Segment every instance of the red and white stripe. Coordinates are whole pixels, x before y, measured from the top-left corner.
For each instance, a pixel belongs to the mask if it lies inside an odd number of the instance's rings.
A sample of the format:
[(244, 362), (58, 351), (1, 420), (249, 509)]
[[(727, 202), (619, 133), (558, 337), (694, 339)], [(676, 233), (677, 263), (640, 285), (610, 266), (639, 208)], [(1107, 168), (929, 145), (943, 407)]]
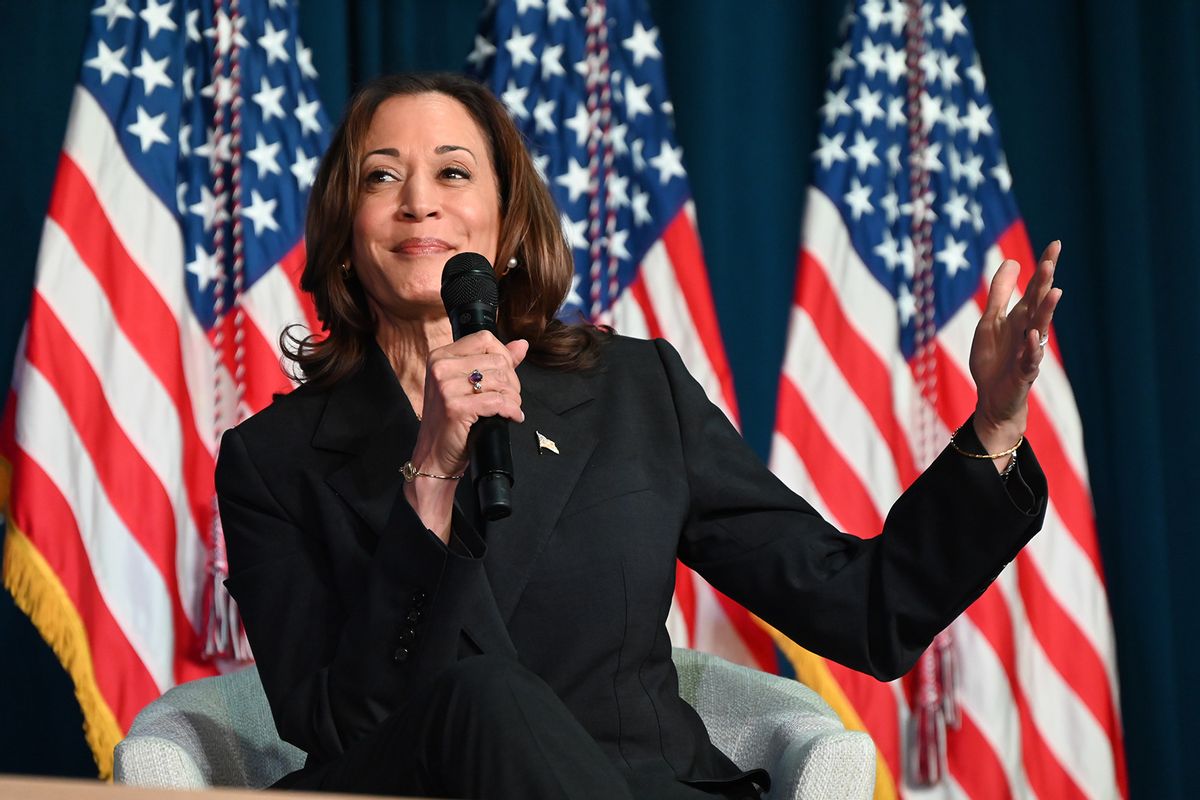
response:
[[(1057, 353), (1052, 343), (1032, 395), (1028, 435), (1048, 478), (1051, 501), (1043, 529), (984, 595), (952, 627), (961, 662), (963, 727), (951, 733), (948, 751), (950, 779), (934, 789), (918, 791), (897, 783), (898, 793), (913, 797), (1125, 797), (1127, 790), (1119, 714), (1114, 643), (1092, 513), (1079, 418)], [(818, 190), (809, 190), (806, 208), (800, 270), (780, 393), (778, 421), (771, 462), (774, 471), (839, 525), (858, 535), (876, 535), (892, 501), (916, 475), (916, 414), (925, 402), (898, 347), (895, 302), (856, 255), (837, 207)], [(934, 411), (944, 437), (972, 412), (975, 396), (966, 361), (991, 276), (1004, 258), (1017, 258), (1024, 266), (1022, 285), (1032, 270), (1033, 258), (1023, 226), (1018, 222), (988, 255), (989, 268), (976, 297), (939, 331), (937, 342), (939, 400)], [(889, 687), (831, 664), (833, 672), (874, 737), (894, 776), (902, 776), (901, 739), (908, 712), (904, 683)]]
[[(180, 225), (127, 161), (111, 123), (90, 93), (77, 87), (41, 245), (33, 301), (0, 434), (0, 451), (14, 467), (10, 501), (13, 525), (25, 535), (56, 574), (85, 626), (97, 686), (123, 730), (143, 706), (175, 683), (214, 672), (212, 666), (198, 658), (205, 576), (211, 535), (215, 462), (213, 378), (232, 384), (229, 365), (215, 377), (211, 338), (191, 311), (185, 287), (185, 263), (195, 256), (184, 252)], [(280, 367), (277, 339), (284, 324), (314, 321), (311, 307), (297, 290), (304, 249), (299, 246), (245, 293), (242, 304), (248, 318), (246, 414), (267, 405), (273, 393), (292, 388)], [(239, 409), (220, 409), (228, 425), (237, 420)]]

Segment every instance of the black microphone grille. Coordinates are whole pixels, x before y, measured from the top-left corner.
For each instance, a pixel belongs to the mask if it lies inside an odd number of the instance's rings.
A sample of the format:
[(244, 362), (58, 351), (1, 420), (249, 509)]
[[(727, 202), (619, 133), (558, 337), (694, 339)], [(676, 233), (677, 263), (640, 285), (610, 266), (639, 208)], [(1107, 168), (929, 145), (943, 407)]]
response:
[(443, 271), (441, 283), (441, 297), (447, 311), (467, 303), (483, 303), (494, 307), (498, 305), (498, 291), (497, 278), (487, 258), (477, 253), (467, 252), (454, 255), (447, 261)]

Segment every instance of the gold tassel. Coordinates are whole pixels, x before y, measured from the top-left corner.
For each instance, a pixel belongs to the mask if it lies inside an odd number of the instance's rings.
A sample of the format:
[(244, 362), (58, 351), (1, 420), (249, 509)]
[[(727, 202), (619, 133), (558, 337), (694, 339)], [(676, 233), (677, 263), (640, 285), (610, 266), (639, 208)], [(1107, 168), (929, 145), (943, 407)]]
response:
[[(85, 738), (92, 752), (101, 780), (111, 780), (113, 771), (113, 750), (123, 737), (123, 733), (112, 711), (96, 684), (92, 658), (83, 622), (58, 577), (33, 544), (15, 525), (10, 513), (7, 518), (3, 558), (3, 582), (18, 606), (29, 618), (56, 655), (74, 683), (76, 697), (82, 712)], [(0, 496), (7, 496), (8, 480), (1, 480)], [(0, 469), (9, 466), (0, 459)]]

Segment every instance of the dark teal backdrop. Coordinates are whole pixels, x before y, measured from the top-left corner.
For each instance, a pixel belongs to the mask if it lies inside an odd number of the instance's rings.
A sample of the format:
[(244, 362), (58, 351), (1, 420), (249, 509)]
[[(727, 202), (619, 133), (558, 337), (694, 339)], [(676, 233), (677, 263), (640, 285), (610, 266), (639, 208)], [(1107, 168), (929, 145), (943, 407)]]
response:
[[(1036, 247), (1055, 237), (1066, 243), (1058, 278), (1066, 293), (1057, 319), (1062, 351), (1080, 406), (1119, 652), (1121, 696), (1134, 797), (1185, 797), (1184, 745), (1200, 742), (1194, 576), (1200, 557), (1193, 507), (1199, 480), (1200, 431), (1193, 408), (1200, 382), (1200, 269), (1194, 264), (1200, 205), (1200, 5), (1189, 0), (1135, 3), (1124, 0), (967, 0), (1024, 218)], [(761, 454), (768, 448), (794, 272), (798, 230), (826, 65), (843, 8), (842, 0), (654, 0), (655, 12), (722, 330), (735, 374), (746, 437)], [(0, 159), (0, 212), (6, 244), (0, 287), (0, 385), (5, 385), (28, 303), (38, 240), (80, 57), (89, 0), (0, 0)], [(480, 0), (302, 0), (303, 35), (314, 50), (324, 100), (334, 116), (355, 82), (384, 70), (460, 67), (470, 46)], [(93, 775), (69, 684), (48, 650), (4, 594), (0, 604), (0, 772)]]

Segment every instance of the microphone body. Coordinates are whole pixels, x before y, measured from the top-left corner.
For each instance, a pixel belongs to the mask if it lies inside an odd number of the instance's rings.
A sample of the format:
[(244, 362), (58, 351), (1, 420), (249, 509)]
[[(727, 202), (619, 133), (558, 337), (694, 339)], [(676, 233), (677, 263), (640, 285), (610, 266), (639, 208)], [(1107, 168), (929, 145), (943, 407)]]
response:
[[(497, 334), (498, 287), (495, 274), (486, 257), (475, 253), (460, 253), (448, 260), (443, 271), (441, 294), (451, 325), (454, 340), (484, 330)], [(514, 479), (509, 435), (508, 420), (500, 416), (480, 417), (472, 427), (468, 441), (471, 478), (476, 489), (480, 510), (486, 519), (495, 520), (510, 516), (512, 507), (511, 488)]]

